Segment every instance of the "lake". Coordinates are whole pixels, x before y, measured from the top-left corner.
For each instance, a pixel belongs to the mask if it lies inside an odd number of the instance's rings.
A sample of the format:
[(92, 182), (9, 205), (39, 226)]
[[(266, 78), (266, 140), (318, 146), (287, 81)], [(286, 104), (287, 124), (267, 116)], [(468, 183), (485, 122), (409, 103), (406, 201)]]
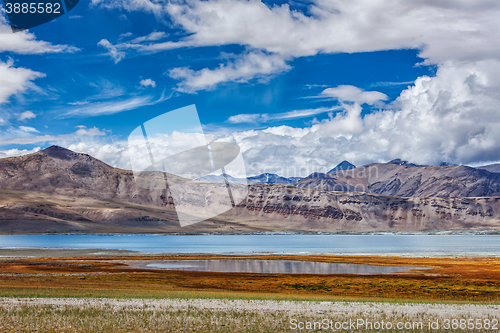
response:
[(288, 253), (305, 254), (309, 253), (332, 254), (392, 254), (401, 255), (408, 254), (415, 255), (419, 254), (442, 255), (478, 255), (482, 256), (495, 255), (500, 255), (500, 235), (401, 235), (393, 234), (371, 235), (302, 235), (298, 234), (282, 235), (271, 234), (265, 235), (172, 235), (119, 234), (121, 235), (0, 235), (0, 248), (12, 248), (93, 249), (114, 249), (153, 253)]

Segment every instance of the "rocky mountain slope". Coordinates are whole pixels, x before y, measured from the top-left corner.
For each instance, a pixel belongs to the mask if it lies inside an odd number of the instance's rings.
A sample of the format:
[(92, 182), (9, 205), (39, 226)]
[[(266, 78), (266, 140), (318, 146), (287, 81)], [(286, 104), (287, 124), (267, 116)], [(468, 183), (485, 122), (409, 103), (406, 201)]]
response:
[(88, 155), (74, 152), (58, 146), (52, 146), (38, 152), (18, 157), (0, 159), (0, 188), (21, 191), (29, 191), (79, 198), (83, 197), (101, 200), (116, 200), (140, 204), (163, 206), (168, 205), (168, 191), (143, 189), (136, 185), (132, 171), (114, 168)]
[[(320, 231), (324, 232), (347, 231), (400, 231), (458, 229), (500, 229), (500, 197), (453, 198), (421, 197), (406, 198), (366, 193), (344, 192), (334, 192), (283, 185), (252, 185), (248, 187), (248, 196), (234, 208), (222, 215), (184, 228), (180, 228), (169, 190), (147, 190), (136, 186), (132, 172), (114, 168), (87, 155), (75, 153), (66, 149), (54, 146), (36, 153), (19, 157), (0, 159), (0, 233), (55, 232), (228, 232), (283, 231)], [(210, 191), (219, 184), (200, 182), (184, 194), (183, 198), (193, 207), (193, 211), (209, 202), (220, 202), (219, 191)], [(389, 165), (378, 175), (405, 174), (410, 167), (398, 165)], [(178, 177), (169, 175), (169, 181), (180, 181)], [(337, 171), (333, 176), (340, 178)], [(421, 167), (411, 167), (417, 171)]]
[(500, 164), (490, 164), (492, 165), (488, 165), (479, 167), (476, 168), (478, 169), (487, 170), (485, 171), (493, 172), (497, 173), (500, 172)]
[(469, 229), (500, 229), (500, 197), (470, 198), (454, 198), (420, 197), (405, 198), (364, 193), (348, 192), (332, 192), (306, 189), (289, 186), (252, 186), (246, 200), (232, 211), (228, 212), (227, 216), (236, 216), (242, 221), (270, 221), (284, 230), (348, 231), (404, 231), (427, 230)]
[(399, 160), (395, 160), (388, 163), (375, 163), (352, 169), (337, 171), (331, 174), (313, 174), (299, 181), (295, 185), (302, 188), (319, 189), (326, 191), (352, 191), (406, 197), (484, 197), (500, 195), (500, 173), (490, 172), (486, 170), (460, 165), (426, 166), (420, 166)]

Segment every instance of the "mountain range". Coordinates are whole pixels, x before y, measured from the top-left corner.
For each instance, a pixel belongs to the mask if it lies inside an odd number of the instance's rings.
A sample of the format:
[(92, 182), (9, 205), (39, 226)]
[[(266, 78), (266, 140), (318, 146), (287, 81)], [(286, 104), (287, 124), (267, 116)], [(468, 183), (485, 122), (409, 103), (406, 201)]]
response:
[[(500, 201), (498, 183), (499, 174), (484, 169), (461, 166), (420, 166), (395, 161), (348, 169), (340, 169), (330, 174), (318, 174), (299, 180), (295, 185), (258, 183), (248, 186), (248, 195), (232, 209), (219, 216), (184, 228), (180, 227), (169, 188), (148, 190), (138, 187), (131, 171), (114, 168), (88, 155), (77, 153), (55, 145), (39, 152), (23, 156), (0, 159), (0, 233), (35, 233), (176, 232), (192, 233), (207, 232), (229, 233), (234, 232), (290, 231), (303, 232), (376, 231), (400, 231), (462, 229), (500, 229)], [(200, 181), (195, 188), (183, 193), (183, 198), (195, 209), (208, 203), (220, 201), (219, 192), (210, 190), (218, 184)], [(183, 181), (179, 176), (167, 175), (169, 183)], [(329, 186), (344, 186), (343, 191), (330, 190)], [(273, 177), (266, 175), (266, 181)]]
[(499, 165), (486, 166), (477, 168), (461, 165), (421, 166), (397, 159), (386, 163), (375, 163), (347, 170), (340, 170), (329, 174), (315, 173), (299, 181), (293, 185), (302, 188), (317, 189), (327, 191), (351, 191), (405, 197), (487, 197), (500, 195), (500, 173), (494, 172)]
[[(254, 184), (282, 184), (289, 185), (294, 183), (302, 179), (302, 177), (292, 177), (288, 178), (279, 176), (275, 174), (265, 173), (260, 175), (244, 178), (236, 178), (226, 174), (227, 181), (232, 183), (253, 185)], [(198, 181), (216, 183), (223, 183), (226, 181), (222, 175), (208, 175), (203, 177), (196, 179)]]

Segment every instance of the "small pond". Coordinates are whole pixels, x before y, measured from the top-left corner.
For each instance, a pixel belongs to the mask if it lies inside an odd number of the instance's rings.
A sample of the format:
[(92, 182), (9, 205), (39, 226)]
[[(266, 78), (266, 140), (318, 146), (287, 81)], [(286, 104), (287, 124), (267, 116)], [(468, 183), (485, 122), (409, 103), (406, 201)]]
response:
[(383, 266), (360, 264), (355, 264), (314, 262), (287, 260), (263, 260), (251, 259), (241, 260), (219, 259), (211, 259), (207, 260), (161, 260), (135, 262), (133, 266), (137, 268), (165, 270), (199, 271), (208, 272), (258, 273), (267, 274), (355, 274), (359, 275), (378, 274), (388, 274), (401, 272), (411, 270), (426, 269), (422, 267), (396, 266)]

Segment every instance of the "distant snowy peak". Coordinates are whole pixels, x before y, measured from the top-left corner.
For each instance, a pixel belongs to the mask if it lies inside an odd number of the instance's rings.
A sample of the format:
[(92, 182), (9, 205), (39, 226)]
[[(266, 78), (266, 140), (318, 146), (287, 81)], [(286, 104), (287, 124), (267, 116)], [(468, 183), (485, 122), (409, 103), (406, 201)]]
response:
[[(292, 184), (303, 178), (299, 177), (292, 177), (288, 178), (279, 176), (275, 174), (265, 173), (260, 175), (246, 178), (236, 178), (229, 175), (226, 175), (228, 182), (233, 183), (245, 184), (245, 183), (250, 185), (255, 184), (263, 183), (264, 184), (283, 184), (287, 185)], [(203, 177), (196, 179), (198, 181), (219, 183), (223, 183), (226, 181), (222, 175), (208, 175)]]
[(354, 169), (356, 166), (349, 162), (345, 160), (340, 163), (334, 168), (327, 172), (328, 175), (337, 171)]

